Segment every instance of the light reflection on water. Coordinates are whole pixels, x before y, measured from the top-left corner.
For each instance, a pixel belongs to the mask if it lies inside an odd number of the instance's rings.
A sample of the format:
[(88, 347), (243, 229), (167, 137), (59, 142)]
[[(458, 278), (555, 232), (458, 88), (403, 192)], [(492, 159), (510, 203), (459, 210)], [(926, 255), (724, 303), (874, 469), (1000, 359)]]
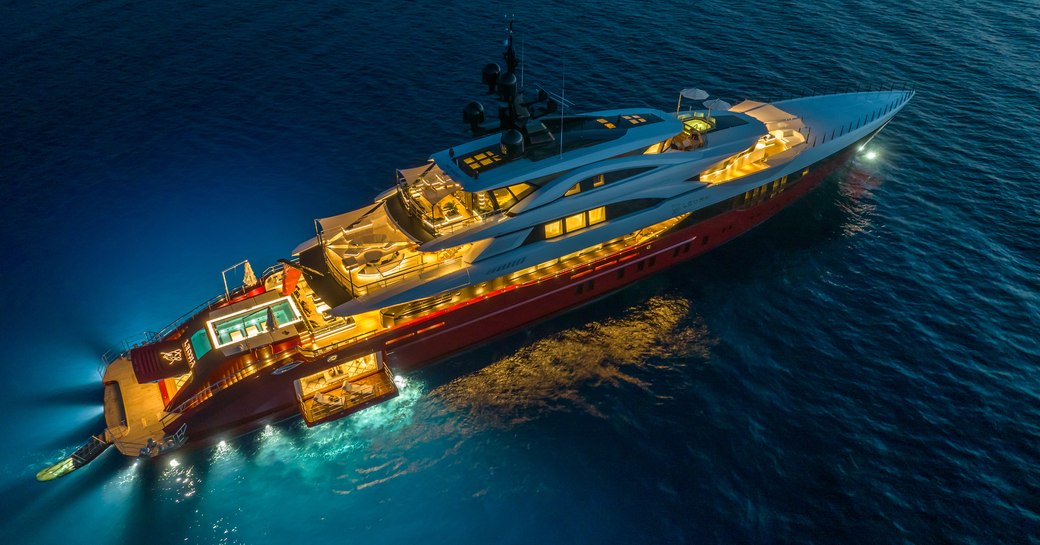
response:
[(622, 317), (590, 322), (565, 330), (549, 338), (540, 339), (474, 373), (459, 377), (431, 392), (429, 401), (446, 414), (452, 415), (462, 433), (468, 434), (488, 428), (509, 428), (557, 411), (579, 411), (604, 418), (603, 410), (586, 400), (590, 389), (616, 389), (626, 384), (653, 394), (653, 378), (642, 372), (656, 360), (674, 353), (705, 355), (712, 344), (705, 330), (681, 323), (690, 315), (690, 302), (683, 298), (658, 296), (628, 310)]
[(421, 373), (408, 377), (408, 384), (396, 400), (366, 410), (345, 420), (310, 430), (308, 440), (295, 454), (298, 460), (317, 457), (342, 465), (343, 472), (336, 477), (333, 492), (346, 495), (379, 486), (406, 476), (429, 471), (452, 461), (465, 442), (488, 431), (511, 429), (555, 412), (581, 411), (604, 418), (603, 410), (587, 399), (591, 391), (632, 387), (654, 396), (654, 382), (649, 376), (660, 359), (676, 353), (706, 355), (713, 342), (703, 326), (689, 325), (690, 303), (685, 298), (657, 296), (625, 312), (622, 316), (570, 327), (550, 337), (539, 339), (473, 372), (451, 379), (427, 392)]
[[(873, 198), (873, 193), (883, 182), (879, 161), (865, 159), (865, 153), (861, 152), (852, 162), (850, 167), (843, 177), (842, 183), (837, 186), (840, 193), (845, 199), (839, 203), (840, 210), (844, 212), (842, 220), (841, 231), (844, 236), (849, 237), (870, 231), (873, 224), (873, 219), (876, 215), (876, 205)], [(878, 146), (872, 143), (869, 150), (876, 150)]]

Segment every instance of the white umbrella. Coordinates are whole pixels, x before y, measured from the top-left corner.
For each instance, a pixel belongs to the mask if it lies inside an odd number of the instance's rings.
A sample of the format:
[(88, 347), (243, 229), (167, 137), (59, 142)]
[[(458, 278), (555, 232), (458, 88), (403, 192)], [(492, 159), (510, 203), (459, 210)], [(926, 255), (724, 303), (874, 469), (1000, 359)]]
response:
[(703, 101), (703, 105), (708, 108), (708, 118), (711, 118), (711, 109), (720, 110), (729, 110), (732, 106), (728, 103), (719, 99), (712, 99), (712, 100)]
[(681, 101), (683, 97), (693, 100), (702, 100), (710, 96), (707, 92), (698, 88), (688, 88), (681, 90), (677, 105), (677, 114), (681, 105)]
[(710, 110), (714, 109), (717, 110), (728, 110), (732, 107), (730, 104), (720, 99), (713, 99), (702, 102), (704, 103), (702, 104)]
[(244, 271), (243, 286), (250, 287), (258, 283), (258, 281), (252, 268), (250, 263), (247, 259), (244, 263)]

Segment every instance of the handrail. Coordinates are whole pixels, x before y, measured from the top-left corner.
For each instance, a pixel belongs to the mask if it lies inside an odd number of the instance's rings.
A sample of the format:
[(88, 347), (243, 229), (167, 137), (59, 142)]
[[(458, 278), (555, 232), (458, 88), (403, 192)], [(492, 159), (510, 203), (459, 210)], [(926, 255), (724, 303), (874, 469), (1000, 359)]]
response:
[[(262, 360), (245, 368), (230, 374), (204, 388), (174, 408), (168, 411), (160, 420), (165, 425), (175, 417), (179, 417), (182, 413), (195, 407), (213, 395), (237, 382), (253, 375), (280, 361), (287, 359), (299, 351), (298, 347), (268, 357), (266, 361)], [(251, 372), (243, 372), (251, 368)]]
[(416, 204), (408, 193), (404, 188), (407, 182), (401, 178), (398, 182), (401, 199), (407, 211), (418, 217), (428, 227), (435, 233), (439, 235), (450, 234), (469, 226), (478, 221), (485, 221), (490, 218), (506, 211), (500, 208), (495, 208), (489, 211), (472, 215), (471, 217), (445, 225), (439, 226), (433, 223), (435, 219), (430, 215), (421, 207)]
[(809, 127), (805, 133), (801, 133), (801, 127), (798, 131), (805, 139), (805, 143), (809, 148), (813, 148), (817, 145), (826, 143), (829, 140), (833, 140), (839, 138), (881, 118), (910, 100), (916, 93), (915, 89), (914, 90), (902, 91), (896, 99), (881, 106), (867, 114), (840, 127), (833, 127), (829, 133), (825, 132), (821, 135), (814, 136), (810, 144), (809, 137), (812, 133), (812, 127)]
[(124, 338), (119, 344), (105, 351), (100, 357), (100, 363), (98, 367), (99, 376), (103, 377), (106, 369), (112, 362), (126, 355), (132, 348), (152, 343), (159, 339), (159, 332), (146, 331), (139, 334)]
[[(163, 436), (161, 442), (158, 442), (151, 446), (146, 442), (137, 442), (123, 441), (113, 437), (113, 444), (120, 448), (139, 452), (139, 458), (141, 452), (147, 450), (149, 458), (183, 445), (186, 441), (187, 437), (187, 424), (183, 423), (173, 434)], [(172, 441), (172, 446), (167, 445), (168, 441)]]
[[(280, 268), (284, 267), (284, 263), (278, 262), (264, 270), (259, 279), (260, 282), (276, 272), (278, 272)], [(299, 255), (294, 256), (287, 260), (293, 263), (299, 263)]]
[[(123, 339), (120, 344), (105, 351), (101, 356), (101, 362), (98, 367), (99, 376), (103, 376), (107, 366), (117, 359), (124, 356), (134, 347), (153, 343), (162, 339), (183, 325), (202, 310), (212, 308), (225, 301), (225, 294), (219, 294), (196, 306), (171, 322), (158, 331), (148, 331)], [(247, 292), (256, 286), (240, 286), (230, 293), (233, 298)], [(259, 278), (258, 283), (262, 283), (265, 278), (275, 271), (278, 265), (269, 266)], [(291, 260), (297, 263), (298, 257)]]
[(103, 376), (106, 368), (115, 360), (125, 356), (132, 348), (157, 342), (178, 328), (204, 308), (208, 308), (224, 300), (225, 295), (221, 294), (201, 304), (179, 317), (159, 331), (146, 331), (140, 334), (131, 336), (124, 339), (116, 346), (109, 349), (102, 354), (98, 370), (99, 376)]
[(384, 288), (393, 283), (401, 279), (414, 274), (422, 275), (423, 273), (455, 265), (455, 269), (460, 270), (459, 266), (462, 262), (462, 257), (458, 256), (449, 259), (438, 261), (434, 263), (422, 263), (403, 270), (397, 271), (385, 276), (381, 275), (379, 279), (372, 280), (363, 284), (356, 284), (352, 281), (348, 279), (352, 288), (358, 291), (355, 296), (366, 294), (370, 291), (372, 286)]
[(231, 301), (237, 296), (250, 291), (259, 285), (263, 284), (263, 280), (269, 275), (269, 271), (279, 265), (270, 265), (264, 272), (253, 286), (239, 286), (230, 293), (231, 296), (226, 298), (224, 293), (218, 293), (208, 301), (186, 312), (163, 328), (158, 332), (156, 340), (160, 339), (180, 328), (189, 319), (204, 309), (208, 309), (226, 301)]
[(375, 330), (359, 334), (326, 346), (316, 349), (305, 348), (301, 346), (297, 348), (298, 353), (310, 358), (316, 358), (322, 355), (349, 345), (357, 343), (381, 332), (380, 330)]
[(819, 96), (871, 92), (887, 92), (907, 91), (912, 93), (916, 91), (916, 87), (910, 82), (885, 82), (881, 84), (866, 84), (829, 87), (822, 89), (810, 88), (808, 94), (804, 90), (798, 91), (790, 91), (776, 94), (771, 96), (767, 95), (762, 96), (762, 100), (769, 102), (775, 102), (793, 99)]

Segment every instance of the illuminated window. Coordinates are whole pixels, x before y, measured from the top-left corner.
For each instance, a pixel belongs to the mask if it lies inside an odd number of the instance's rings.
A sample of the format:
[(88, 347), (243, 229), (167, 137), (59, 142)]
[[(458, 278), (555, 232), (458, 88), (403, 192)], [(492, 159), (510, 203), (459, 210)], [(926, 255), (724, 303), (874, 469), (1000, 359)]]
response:
[(205, 329), (201, 329), (190, 336), (190, 342), (197, 359), (202, 357), (212, 349), (212, 345)]
[(580, 229), (586, 227), (586, 218), (585, 213), (580, 213), (575, 215), (569, 216), (565, 219), (566, 229), (567, 232), (572, 232)]
[(636, 167), (631, 168), (616, 170), (595, 175), (585, 179), (571, 187), (564, 195), (567, 196), (572, 195), (581, 191), (587, 191), (616, 182), (626, 180), (640, 174), (654, 169), (656, 167)]
[(553, 238), (559, 236), (563, 234), (563, 226), (561, 220), (557, 220), (552, 222), (545, 225), (544, 228), (545, 238), (548, 239)]
[(646, 119), (642, 115), (634, 114), (628, 115), (622, 115), (621, 117), (626, 120), (633, 125), (640, 124), (646, 122)]
[(515, 184), (508, 187), (510, 191), (518, 201), (521, 200), (535, 190), (535, 186), (527, 183), (518, 183), (520, 184)]
[(609, 129), (613, 129), (617, 126), (613, 123), (604, 118), (600, 118), (596, 120), (600, 123), (600, 124)]
[(605, 207), (599, 207), (588, 211), (588, 224), (593, 225), (605, 221)]
[(501, 188), (491, 191), (497, 204), (499, 209), (507, 209), (516, 203), (516, 199), (507, 188)]
[(496, 189), (491, 192), (496, 202), (499, 209), (507, 210), (534, 191), (536, 186), (526, 183), (520, 183), (505, 187)]
[(501, 161), (503, 157), (491, 150), (486, 150), (468, 157), (463, 158), (463, 163), (471, 169), (476, 171), (497, 162)]
[(651, 154), (657, 154), (663, 152), (665, 142), (661, 142), (648, 147), (643, 153), (644, 155)]

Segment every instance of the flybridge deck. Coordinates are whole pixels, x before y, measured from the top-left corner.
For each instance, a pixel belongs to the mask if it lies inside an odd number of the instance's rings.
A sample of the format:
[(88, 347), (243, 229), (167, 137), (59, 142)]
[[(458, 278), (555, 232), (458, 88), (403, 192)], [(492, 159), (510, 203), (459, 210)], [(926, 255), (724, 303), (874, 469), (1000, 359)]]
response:
[(650, 146), (682, 132), (683, 126), (674, 116), (659, 110), (647, 109), (620, 109), (559, 118), (545, 118), (537, 123), (552, 137), (550, 141), (530, 146), (518, 157), (509, 157), (503, 153), (499, 135), (488, 136), (432, 155), (431, 160), (448, 176), (467, 191), (476, 192), (491, 190), (552, 175), (581, 164), (588, 164)]

